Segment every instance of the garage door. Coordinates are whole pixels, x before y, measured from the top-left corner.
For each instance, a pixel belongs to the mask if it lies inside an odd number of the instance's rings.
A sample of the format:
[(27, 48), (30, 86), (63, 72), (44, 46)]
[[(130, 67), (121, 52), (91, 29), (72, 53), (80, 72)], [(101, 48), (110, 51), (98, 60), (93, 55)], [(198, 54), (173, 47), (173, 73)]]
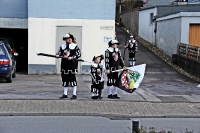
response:
[(199, 38), (200, 32), (200, 24), (190, 24), (189, 39), (189, 44), (191, 45), (200, 47), (200, 36)]

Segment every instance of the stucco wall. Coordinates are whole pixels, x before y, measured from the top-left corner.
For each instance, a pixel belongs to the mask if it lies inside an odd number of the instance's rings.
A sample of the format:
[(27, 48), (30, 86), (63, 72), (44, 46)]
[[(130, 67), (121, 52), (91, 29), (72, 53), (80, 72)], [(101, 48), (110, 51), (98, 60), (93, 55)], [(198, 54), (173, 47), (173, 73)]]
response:
[(122, 13), (121, 15), (122, 17), (122, 22), (126, 28), (127, 29), (131, 30), (132, 31), (136, 34), (138, 34), (139, 22), (139, 13), (138, 8)]
[[(29, 25), (28, 26), (29, 31), (28, 32), (29, 36), (29, 40), (28, 45), (29, 43), (28, 52), (28, 59), (29, 69), (29, 74), (34, 73), (45, 73), (43, 72), (39, 72), (38, 68), (41, 68), (37, 66), (46, 66), (46, 70), (48, 70), (50, 74), (55, 72), (55, 67), (56, 63), (56, 59), (54, 58), (49, 58), (40, 56), (36, 56), (36, 52), (48, 53), (55, 54), (55, 51), (57, 51), (58, 47), (56, 47), (56, 27), (59, 26), (81, 26), (82, 28), (82, 47), (81, 51), (82, 55), (82, 59), (91, 61), (94, 55), (98, 55), (103, 54), (108, 46), (107, 42), (104, 42), (104, 37), (109, 37), (114, 38), (115, 27), (115, 23), (114, 20), (100, 20), (78, 19), (61, 19), (39, 18), (29, 18), (28, 21)], [(103, 25), (113, 26), (113, 30), (106, 30), (100, 29), (100, 26), (105, 26)], [(82, 63), (83, 66), (84, 64), (84, 69), (89, 69), (90, 64), (88, 63)], [(42, 68), (41, 71), (43, 71)]]
[(155, 13), (155, 8), (154, 8), (147, 10), (143, 10), (139, 12), (139, 36), (140, 36), (146, 40), (152, 43), (154, 43), (154, 22), (152, 25), (150, 22), (150, 13)]
[(22, 19), (26, 18), (27, 20), (28, 16), (28, 5), (27, 1), (29, 0), (1, 0), (0, 3), (0, 18), (24, 18)]
[(167, 55), (172, 56), (172, 54), (176, 54), (177, 52), (177, 44), (181, 42), (181, 18), (179, 17), (180, 18), (175, 18), (162, 21), (158, 21), (157, 24), (156, 42), (158, 48), (165, 52)]
[(100, 19), (115, 20), (115, 5), (116, 1), (114, 0), (106, 0), (108, 1), (102, 0), (89, 0), (85, 1), (81, 0), (50, 0), (52, 1), (46, 0), (28, 0), (28, 15), (29, 17), (42, 18), (49, 18), (68, 19)]

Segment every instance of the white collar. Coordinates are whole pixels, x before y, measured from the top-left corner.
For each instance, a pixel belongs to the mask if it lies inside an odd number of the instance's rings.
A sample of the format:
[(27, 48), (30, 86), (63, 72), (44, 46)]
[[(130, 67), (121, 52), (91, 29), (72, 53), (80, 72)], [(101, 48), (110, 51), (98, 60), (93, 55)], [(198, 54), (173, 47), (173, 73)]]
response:
[(98, 67), (98, 63), (93, 62), (92, 65), (94, 67)]
[[(70, 50), (76, 49), (74, 48), (78, 45), (73, 43), (72, 43), (70, 44), (69, 45), (69, 49), (72, 49)], [(66, 48), (66, 43), (65, 43), (61, 46), (63, 50)]]
[(136, 40), (131, 41), (133, 40), (129, 40), (129, 42), (131, 42), (135, 43)]
[[(113, 53), (114, 49), (113, 47), (109, 47), (108, 49), (111, 53), (112, 51)], [(117, 52), (120, 50), (117, 48), (114, 50)]]

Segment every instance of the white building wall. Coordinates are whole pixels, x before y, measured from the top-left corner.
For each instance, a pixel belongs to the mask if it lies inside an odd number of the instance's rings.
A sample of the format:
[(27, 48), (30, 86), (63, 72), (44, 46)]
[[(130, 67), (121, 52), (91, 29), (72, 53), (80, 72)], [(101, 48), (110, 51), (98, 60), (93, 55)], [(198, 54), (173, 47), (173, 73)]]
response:
[(153, 9), (143, 10), (139, 11), (139, 36), (140, 36), (146, 40), (152, 43), (154, 43), (154, 22), (152, 25), (150, 19), (150, 14), (153, 13), (155, 14), (155, 10), (156, 12), (155, 8), (151, 8)]
[(200, 24), (200, 12), (189, 12), (191, 13), (187, 12), (182, 12), (181, 14), (182, 18), (181, 29), (181, 42), (187, 44), (189, 44), (189, 32), (190, 24)]
[[(28, 64), (31, 65), (35, 64), (48, 65), (55, 65), (56, 63), (55, 58), (49, 58), (40, 56), (36, 56), (36, 52), (40, 52), (44, 53), (55, 54), (55, 51), (57, 51), (56, 42), (56, 27), (59, 26), (82, 26), (82, 50), (81, 48), (82, 55), (82, 59), (91, 61), (94, 55), (103, 54), (104, 54), (104, 52), (108, 46), (108, 44), (104, 41), (104, 37), (109, 37), (114, 38), (115, 28), (115, 24), (114, 20), (100, 20), (78, 19), (60, 19), (40, 18), (28, 18), (29, 45), (28, 50)], [(109, 30), (101, 29), (99, 28), (102, 26), (112, 26), (113, 28)], [(82, 65), (91, 65), (87, 63), (86, 63), (82, 63)]]

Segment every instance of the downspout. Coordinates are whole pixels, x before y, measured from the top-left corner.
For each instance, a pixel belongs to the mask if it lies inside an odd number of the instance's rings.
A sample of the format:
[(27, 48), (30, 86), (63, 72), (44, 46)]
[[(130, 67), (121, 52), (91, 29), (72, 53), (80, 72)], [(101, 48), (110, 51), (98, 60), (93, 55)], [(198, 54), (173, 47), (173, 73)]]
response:
[(156, 38), (157, 26), (157, 21), (156, 20), (158, 12), (157, 9), (157, 5), (155, 8), (153, 21), (154, 23), (154, 43), (157, 48), (157, 43), (156, 40), (157, 42)]

